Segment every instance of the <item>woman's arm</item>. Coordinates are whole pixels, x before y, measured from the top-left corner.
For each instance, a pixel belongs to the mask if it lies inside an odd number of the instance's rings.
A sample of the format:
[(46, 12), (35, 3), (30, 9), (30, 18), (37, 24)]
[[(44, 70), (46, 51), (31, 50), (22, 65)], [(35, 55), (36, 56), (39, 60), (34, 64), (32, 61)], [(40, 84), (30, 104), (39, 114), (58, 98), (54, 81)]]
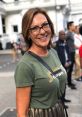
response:
[(17, 117), (27, 117), (27, 115), (29, 107), (31, 95), (31, 87), (26, 87), (22, 88), (16, 88), (16, 103), (17, 113)]

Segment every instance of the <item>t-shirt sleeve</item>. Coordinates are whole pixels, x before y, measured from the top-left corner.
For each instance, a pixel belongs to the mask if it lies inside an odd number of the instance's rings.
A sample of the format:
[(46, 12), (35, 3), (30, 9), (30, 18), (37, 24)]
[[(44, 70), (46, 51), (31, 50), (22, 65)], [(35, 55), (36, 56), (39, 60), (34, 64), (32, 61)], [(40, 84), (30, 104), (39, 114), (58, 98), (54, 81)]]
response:
[(34, 76), (32, 68), (29, 64), (26, 64), (22, 62), (23, 63), (19, 63), (16, 69), (15, 74), (14, 76), (15, 80), (16, 87), (23, 87), (30, 86), (34, 84)]

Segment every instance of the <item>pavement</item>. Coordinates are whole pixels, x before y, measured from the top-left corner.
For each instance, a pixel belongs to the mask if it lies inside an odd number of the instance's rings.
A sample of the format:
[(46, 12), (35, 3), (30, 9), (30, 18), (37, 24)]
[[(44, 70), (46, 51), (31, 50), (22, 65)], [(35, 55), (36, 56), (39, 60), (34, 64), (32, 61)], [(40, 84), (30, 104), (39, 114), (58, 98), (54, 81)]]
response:
[[(16, 63), (12, 63), (12, 61), (11, 61), (12, 59), (9, 59), (10, 63), (9, 61), (9, 64), (8, 64), (5, 62), (4, 63), (3, 67), (0, 70), (0, 117), (16, 117), (16, 112), (15, 110), (16, 106), (15, 101), (16, 103), (15, 96), (15, 88), (14, 75), (14, 71), (16, 67), (17, 61)], [(67, 85), (66, 92), (66, 99), (70, 99), (71, 101), (70, 103), (66, 103), (67, 106), (68, 104), (68, 108), (67, 110), (69, 117), (82, 117), (82, 81), (78, 81), (74, 80), (74, 75), (73, 78), (73, 83), (76, 84), (77, 89), (76, 90), (70, 89)], [(9, 50), (6, 50), (2, 51), (4, 52), (0, 51), (0, 58), (2, 54), (4, 56), (7, 54), (11, 54), (11, 50), (7, 51)], [(6, 56), (5, 59), (6, 62)], [(9, 111), (9, 116), (8, 114)], [(1, 63), (0, 65), (2, 65)], [(9, 69), (8, 67), (9, 65)]]
[(0, 54), (12, 54), (12, 50), (10, 49), (6, 50), (0, 50)]
[(77, 89), (75, 90), (71, 89), (68, 87), (67, 86), (66, 93), (66, 98), (71, 100), (71, 102), (67, 104), (69, 108), (67, 109), (69, 117), (82, 117), (82, 81), (76, 81), (73, 79), (74, 84), (76, 84)]

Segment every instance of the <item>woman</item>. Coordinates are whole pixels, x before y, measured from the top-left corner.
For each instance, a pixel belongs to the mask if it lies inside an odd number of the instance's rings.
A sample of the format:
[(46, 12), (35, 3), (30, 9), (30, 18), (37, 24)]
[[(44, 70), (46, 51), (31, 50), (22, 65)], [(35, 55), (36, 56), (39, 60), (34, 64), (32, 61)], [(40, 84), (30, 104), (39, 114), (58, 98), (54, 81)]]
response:
[[(22, 33), (26, 42), (28, 46), (28, 51), (25, 53), (20, 61), (17, 66), (15, 74), (16, 90), (16, 99), (17, 113), (17, 117), (61, 117), (61, 116), (64, 117), (63, 106), (62, 108), (62, 103), (58, 102), (58, 101), (60, 97), (64, 91), (66, 80), (66, 73), (60, 62), (56, 53), (51, 47), (51, 39), (53, 38), (54, 34), (54, 30), (53, 25), (49, 17), (45, 11), (39, 8), (32, 8), (27, 11), (23, 17), (22, 22)], [(39, 60), (38, 60), (33, 56), (29, 53), (32, 53), (37, 56), (38, 56), (45, 62), (49, 65), (53, 72), (54, 76), (52, 74), (43, 64), (41, 64)]]

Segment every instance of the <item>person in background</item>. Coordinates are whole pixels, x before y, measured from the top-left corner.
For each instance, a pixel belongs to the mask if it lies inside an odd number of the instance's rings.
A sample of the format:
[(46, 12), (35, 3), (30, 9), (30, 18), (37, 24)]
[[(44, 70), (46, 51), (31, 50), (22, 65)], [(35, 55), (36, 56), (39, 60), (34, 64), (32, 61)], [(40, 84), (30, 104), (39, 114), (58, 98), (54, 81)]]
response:
[[(81, 71), (81, 77), (82, 75), (82, 44), (79, 49), (80, 59)], [(80, 25), (80, 27), (79, 31), (82, 36), (82, 25)], [(82, 81), (82, 76), (81, 79)]]
[(19, 61), (19, 51), (18, 53), (19, 49), (19, 45), (17, 35), (16, 33), (12, 33), (14, 34), (10, 35), (11, 40), (11, 44), (12, 48), (10, 49), (12, 49), (12, 53), (13, 61), (11, 62), (16, 63), (14, 62)]
[(17, 61), (19, 57), (18, 56), (18, 47), (17, 43), (13, 41), (12, 44), (12, 51), (13, 61), (11, 62), (15, 63)]
[[(58, 54), (58, 56), (63, 66), (66, 70), (68, 72), (69, 67), (71, 64), (71, 60), (69, 52), (69, 48), (67, 44), (66, 43), (66, 35), (64, 30), (60, 30), (59, 33), (58, 41), (56, 41), (56, 45), (55, 48)], [(64, 95), (62, 97), (63, 101), (66, 102), (70, 102), (70, 100), (65, 99), (65, 92)], [(66, 93), (66, 88), (65, 91)], [(61, 53), (62, 53), (62, 54), (61, 55)]]
[(67, 73), (68, 73), (68, 86), (72, 89), (76, 89), (75, 85), (72, 81), (72, 74), (75, 61), (75, 49), (74, 40), (74, 36), (75, 26), (73, 21), (69, 21), (71, 22), (67, 22), (67, 28), (68, 30), (66, 34), (66, 42), (69, 47), (69, 51), (71, 59), (71, 64)]
[(23, 37), (22, 33), (21, 32), (18, 36), (19, 44), (20, 47), (18, 48), (21, 50), (21, 54), (24, 55), (24, 54), (27, 50), (28, 47), (27, 46)]
[(75, 79), (78, 81), (80, 81), (81, 77), (81, 73), (80, 60), (79, 49), (82, 44), (82, 35), (81, 35), (79, 30), (80, 28), (78, 24), (76, 27), (75, 25), (75, 33), (74, 37), (75, 51)]
[[(56, 49), (60, 60), (62, 64), (66, 70), (67, 72), (67, 70), (71, 64), (71, 60), (69, 50), (69, 48), (66, 42), (66, 35), (64, 30), (60, 30), (59, 33), (59, 37), (57, 42), (56, 40)], [(61, 55), (61, 53), (62, 53), (62, 54)]]
[[(65, 117), (65, 112), (62, 105), (61, 101), (59, 101), (60, 98), (64, 92), (65, 88), (66, 80), (67, 75), (65, 70), (61, 64), (56, 52), (52, 47), (51, 49), (51, 41), (54, 35), (54, 30), (52, 22), (46, 12), (46, 11), (40, 8), (30, 8), (24, 15), (22, 21), (22, 33), (26, 43), (28, 44), (28, 51), (26, 51), (24, 55), (23, 55), (16, 68), (15, 74), (16, 92), (16, 103), (17, 113), (17, 117), (49, 117)], [(38, 57), (42, 60), (52, 69), (53, 73), (52, 73), (38, 60), (33, 56), (32, 55), (38, 56)]]
[(79, 49), (80, 61), (81, 73), (81, 82), (82, 80), (82, 44)]
[[(79, 49), (80, 61), (80, 65), (82, 70), (82, 44)], [(82, 76), (81, 79), (82, 81)]]

